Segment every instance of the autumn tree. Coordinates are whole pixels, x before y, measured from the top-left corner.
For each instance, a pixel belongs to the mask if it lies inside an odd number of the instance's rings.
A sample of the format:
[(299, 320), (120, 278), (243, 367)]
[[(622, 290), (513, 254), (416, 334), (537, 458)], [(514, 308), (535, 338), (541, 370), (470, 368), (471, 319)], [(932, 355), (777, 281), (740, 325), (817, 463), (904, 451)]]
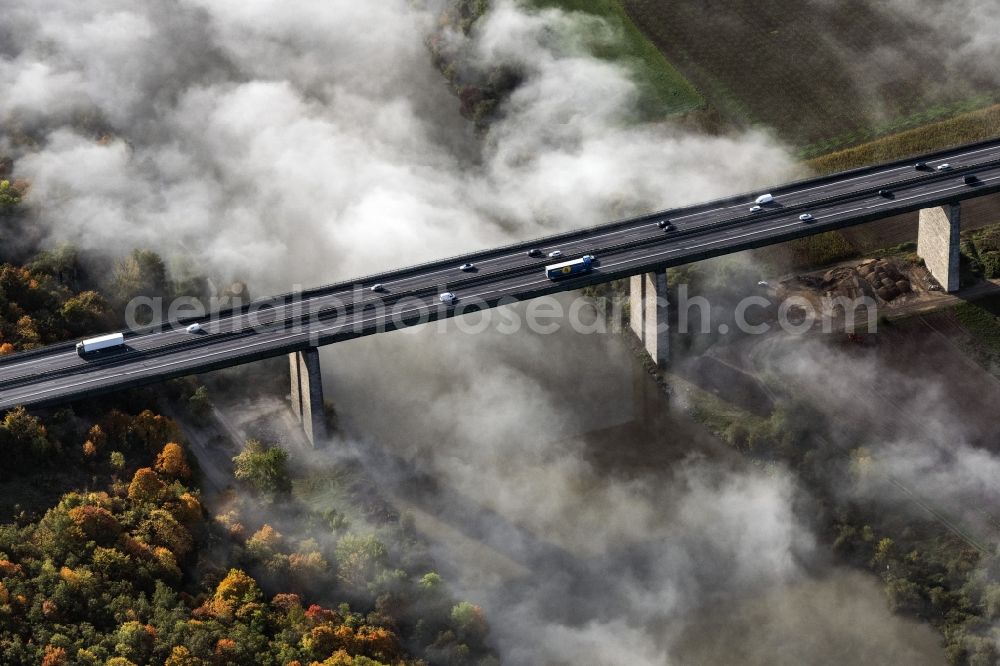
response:
[(180, 559), (190, 552), (193, 546), (193, 539), (189, 530), (178, 522), (169, 512), (163, 509), (154, 509), (150, 514), (144, 526), (153, 541), (166, 547)]
[(39, 346), (41, 342), (41, 337), (36, 321), (29, 315), (26, 314), (17, 319), (15, 327), (15, 333), (18, 345), (23, 349), (31, 349)]
[(181, 446), (174, 442), (167, 442), (157, 457), (155, 465), (155, 470), (163, 475), (174, 478), (185, 479), (191, 477), (191, 470), (188, 464), (183, 450)]
[(110, 309), (104, 297), (94, 291), (85, 291), (67, 299), (63, 304), (60, 310), (60, 314), (67, 327), (72, 335), (81, 335), (105, 328), (110, 318)]
[(129, 432), (132, 438), (139, 444), (149, 451), (154, 451), (159, 449), (169, 442), (175, 442), (181, 439), (180, 429), (172, 419), (155, 413), (147, 409), (135, 416), (131, 421)]
[(212, 609), (219, 614), (232, 614), (240, 607), (244, 605), (259, 602), (262, 598), (262, 594), (255, 580), (244, 572), (238, 569), (230, 569), (227, 575), (217, 586), (212, 599)]
[(187, 647), (183, 646), (174, 646), (171, 651), (170, 655), (164, 663), (164, 666), (207, 666), (209, 662), (207, 662), (193, 655)]
[(246, 542), (247, 551), (251, 556), (263, 561), (271, 557), (279, 546), (281, 541), (281, 535), (268, 524), (264, 524), (261, 529), (254, 533)]
[(69, 663), (67, 651), (63, 647), (59, 647), (52, 645), (48, 645), (45, 649), (44, 655), (41, 664), (43, 666), (65, 666)]
[(84, 534), (87, 538), (101, 544), (109, 544), (114, 542), (123, 529), (113, 514), (103, 507), (87, 504), (70, 509), (68, 515), (73, 522)]
[(199, 500), (189, 492), (185, 492), (170, 503), (169, 509), (175, 518), (182, 524), (189, 525), (196, 523), (202, 517), (202, 506)]
[(149, 502), (156, 502), (162, 497), (166, 490), (166, 486), (156, 473), (150, 468), (141, 468), (136, 471), (128, 488), (128, 494), (129, 498), (140, 503)]
[(7, 469), (12, 466), (23, 465), (29, 461), (42, 459), (56, 448), (50, 440), (46, 428), (38, 418), (29, 414), (23, 407), (17, 407), (6, 414), (0, 426), (0, 445), (5, 453), (6, 462), (0, 469)]

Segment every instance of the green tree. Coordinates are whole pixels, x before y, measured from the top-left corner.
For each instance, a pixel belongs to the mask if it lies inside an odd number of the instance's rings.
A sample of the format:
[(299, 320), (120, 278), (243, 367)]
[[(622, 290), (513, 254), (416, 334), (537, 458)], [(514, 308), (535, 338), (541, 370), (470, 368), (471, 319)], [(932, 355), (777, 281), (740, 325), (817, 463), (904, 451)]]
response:
[(337, 561), (338, 578), (349, 587), (356, 591), (365, 591), (369, 582), (374, 580), (386, 567), (388, 556), (387, 547), (373, 535), (361, 536), (354, 534), (348, 534), (339, 539), (335, 548), (335, 554)]
[(127, 257), (118, 263), (113, 272), (111, 291), (118, 303), (123, 304), (138, 296), (157, 297), (165, 297), (173, 293), (165, 263), (157, 253), (149, 250), (136, 249)]
[(121, 472), (124, 468), (125, 464), (125, 458), (123, 454), (119, 451), (112, 451), (110, 455), (110, 464), (117, 472)]
[(21, 202), (21, 196), (17, 189), (15, 189), (9, 180), (0, 180), (0, 214), (9, 214), (15, 211)]
[(266, 447), (259, 441), (255, 439), (249, 439), (245, 444), (243, 452), (233, 458), (235, 477), (245, 483), (257, 493), (273, 496), (285, 495), (291, 491), (291, 482), (287, 467), (288, 453), (278, 446)]
[(187, 400), (189, 409), (192, 415), (197, 419), (202, 420), (206, 419), (211, 412), (212, 406), (207, 387), (203, 386), (199, 386), (191, 395)]

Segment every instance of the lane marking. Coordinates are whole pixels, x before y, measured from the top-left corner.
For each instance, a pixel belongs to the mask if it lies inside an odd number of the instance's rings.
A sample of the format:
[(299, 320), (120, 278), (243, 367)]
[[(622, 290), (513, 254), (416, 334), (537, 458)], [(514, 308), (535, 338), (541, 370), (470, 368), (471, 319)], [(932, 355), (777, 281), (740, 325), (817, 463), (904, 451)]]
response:
[[(310, 331), (260, 341), (242, 346), (220, 350), (197, 356), (168, 362), (153, 366), (145, 365), (141, 368), (116, 374), (92, 378), (73, 384), (65, 385), (22, 395), (21, 398), (28, 398), (58, 390), (70, 389), (94, 382), (128, 376), (151, 370), (157, 370), (181, 363), (197, 361), (226, 353), (238, 352), (265, 344), (272, 344), (314, 334)], [(797, 220), (790, 223), (764, 228), (680, 248), (676, 248), (608, 264), (608, 268), (686, 250), (690, 250), (786, 228), (807, 223)], [(966, 183), (953, 186), (878, 203), (866, 207), (871, 209), (901, 201), (906, 201), (967, 187)], [(333, 327), (317, 330), (316, 335), (340, 329), (350, 324), (363, 324), (380, 318), (376, 316), (358, 321), (354, 320), (347, 320)], [(816, 220), (833, 218), (863, 209), (856, 208), (815, 217)], [(399, 315), (437, 307), (434, 303), (401, 311)], [(548, 280), (539, 280), (507, 288), (512, 290), (549, 282)], [(491, 289), (465, 298), (478, 298), (485, 294), (496, 293), (499, 289)], [(979, 179), (982, 183), (1000, 179), (1000, 176)], [(136, 363), (145, 364), (141, 359), (136, 359)], [(331, 297), (331, 294), (318, 298)]]

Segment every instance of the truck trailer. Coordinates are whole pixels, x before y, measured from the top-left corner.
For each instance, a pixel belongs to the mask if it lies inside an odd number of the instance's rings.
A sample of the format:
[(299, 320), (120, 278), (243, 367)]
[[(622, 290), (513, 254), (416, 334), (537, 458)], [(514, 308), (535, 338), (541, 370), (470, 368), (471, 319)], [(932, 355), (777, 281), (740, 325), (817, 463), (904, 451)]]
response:
[(589, 272), (595, 259), (592, 255), (585, 255), (580, 258), (549, 265), (545, 267), (546, 276), (552, 280), (563, 278), (582, 273)]
[(119, 332), (87, 339), (77, 343), (76, 348), (78, 354), (83, 357), (96, 352), (116, 348), (123, 348), (125, 345), (123, 334)]

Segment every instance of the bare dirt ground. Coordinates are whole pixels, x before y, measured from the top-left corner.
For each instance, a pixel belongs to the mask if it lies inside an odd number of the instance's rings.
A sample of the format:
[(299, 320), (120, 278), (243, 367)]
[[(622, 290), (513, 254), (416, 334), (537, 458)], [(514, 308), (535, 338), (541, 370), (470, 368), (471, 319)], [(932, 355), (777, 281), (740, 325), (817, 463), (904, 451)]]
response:
[(780, 301), (794, 297), (809, 300), (816, 312), (824, 311), (824, 300), (845, 298), (850, 300), (867, 298), (876, 303), (879, 315), (887, 315), (894, 309), (934, 300), (942, 288), (924, 267), (896, 258), (866, 259), (841, 263), (821, 271), (791, 275), (780, 279), (774, 289), (775, 295)]
[[(765, 124), (776, 129), (785, 140), (800, 146), (812, 145), (820, 152), (866, 139), (864, 132), (877, 125), (899, 130), (907, 126), (905, 120), (935, 107), (933, 112), (944, 112), (947, 106), (992, 89), (988, 83), (965, 79), (972, 74), (950, 72), (932, 46), (939, 38), (930, 27), (920, 25), (869, 0), (854, 0), (804, 4), (796, 0), (763, 3), (750, 0), (711, 1), (697, 3), (662, 0), (623, 0), (623, 6), (639, 27), (727, 120)], [(889, 60), (892, 77), (871, 69), (870, 63)]]

